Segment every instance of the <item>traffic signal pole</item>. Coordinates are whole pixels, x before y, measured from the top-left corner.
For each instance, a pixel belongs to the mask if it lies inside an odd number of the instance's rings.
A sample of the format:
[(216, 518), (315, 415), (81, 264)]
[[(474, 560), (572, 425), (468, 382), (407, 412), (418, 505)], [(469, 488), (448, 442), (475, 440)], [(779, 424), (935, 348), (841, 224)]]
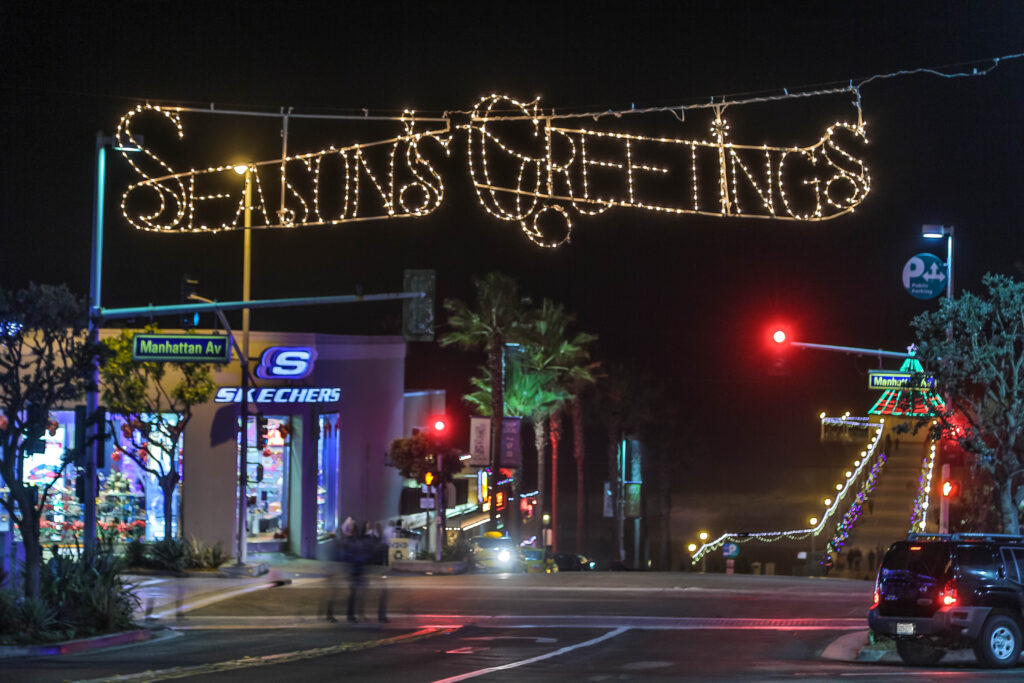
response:
[(438, 474), (435, 491), (435, 520), (437, 529), (436, 538), (435, 559), (438, 563), (442, 561), (442, 551), (444, 528), (446, 524), (444, 512), (445, 508), (443, 498), (445, 489), (442, 453), (438, 452), (435, 456)]
[[(948, 533), (949, 525), (949, 496), (946, 491), (941, 491), (940, 502), (939, 534), (944, 534)], [(940, 481), (944, 483), (949, 481), (950, 473), (950, 467), (949, 463), (944, 463), (941, 468), (941, 477)]]

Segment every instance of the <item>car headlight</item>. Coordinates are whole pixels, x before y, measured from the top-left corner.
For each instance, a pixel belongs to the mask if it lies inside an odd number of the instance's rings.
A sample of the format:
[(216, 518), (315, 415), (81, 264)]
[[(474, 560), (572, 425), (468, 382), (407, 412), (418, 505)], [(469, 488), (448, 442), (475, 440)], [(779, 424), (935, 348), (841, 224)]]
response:
[(511, 558), (511, 553), (507, 550), (501, 550), (498, 554), (498, 560), (503, 563), (509, 562)]

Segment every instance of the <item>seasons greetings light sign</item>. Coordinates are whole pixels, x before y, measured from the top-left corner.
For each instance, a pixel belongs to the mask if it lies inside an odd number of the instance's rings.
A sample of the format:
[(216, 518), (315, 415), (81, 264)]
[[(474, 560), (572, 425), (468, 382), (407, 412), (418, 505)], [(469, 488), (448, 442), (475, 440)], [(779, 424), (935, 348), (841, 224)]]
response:
[(275, 228), (334, 225), (358, 221), (423, 217), (435, 211), (445, 201), (444, 167), (452, 166), (453, 151), (464, 143), (466, 172), (481, 206), (495, 218), (519, 224), (529, 239), (542, 246), (558, 246), (570, 237), (575, 220), (617, 209), (724, 217), (746, 217), (808, 221), (827, 220), (854, 210), (870, 192), (870, 175), (859, 153), (868, 140), (862, 122), (835, 122), (815, 139), (801, 146), (771, 146), (735, 142), (723, 106), (712, 108), (707, 127), (689, 138), (621, 131), (621, 119), (594, 117), (581, 126), (582, 117), (543, 114), (537, 101), (525, 103), (500, 94), (482, 98), (468, 113), (424, 120), (409, 112), (395, 120), (400, 129), (393, 137), (287, 155), (270, 161), (248, 162), (239, 174), (231, 163), (200, 169), (171, 167), (173, 152), (139, 139), (140, 124), (169, 126), (177, 143), (185, 139), (182, 109), (140, 104), (122, 117), (116, 134), (121, 147), (141, 147), (141, 154), (122, 153), (142, 179), (126, 188), (121, 201), (122, 215), (137, 229), (165, 232), (213, 232), (244, 228), (247, 182), (249, 186), (250, 227)]

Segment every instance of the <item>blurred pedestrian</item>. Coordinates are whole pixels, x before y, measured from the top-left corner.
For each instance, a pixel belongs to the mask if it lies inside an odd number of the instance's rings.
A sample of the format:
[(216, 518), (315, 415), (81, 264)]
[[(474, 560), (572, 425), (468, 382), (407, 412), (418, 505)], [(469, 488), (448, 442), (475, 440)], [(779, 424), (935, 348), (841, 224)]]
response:
[(328, 622), (336, 622), (337, 618), (333, 615), (335, 603), (339, 600), (341, 576), (346, 567), (347, 555), (347, 547), (354, 537), (355, 525), (350, 516), (342, 524), (339, 535), (334, 539), (332, 554), (333, 565), (327, 578), (329, 585), (325, 617)]

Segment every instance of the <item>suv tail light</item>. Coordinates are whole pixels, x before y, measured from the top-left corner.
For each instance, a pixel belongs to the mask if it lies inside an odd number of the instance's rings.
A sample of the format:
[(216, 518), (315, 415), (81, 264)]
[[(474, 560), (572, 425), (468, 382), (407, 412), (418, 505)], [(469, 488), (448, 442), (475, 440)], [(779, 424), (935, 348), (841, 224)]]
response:
[(949, 606), (957, 604), (958, 600), (956, 585), (955, 581), (952, 580), (947, 582), (939, 594), (938, 599), (942, 606)]
[(873, 598), (873, 602), (872, 607), (877, 607), (880, 602), (880, 576), (876, 576), (876, 580), (874, 588)]

